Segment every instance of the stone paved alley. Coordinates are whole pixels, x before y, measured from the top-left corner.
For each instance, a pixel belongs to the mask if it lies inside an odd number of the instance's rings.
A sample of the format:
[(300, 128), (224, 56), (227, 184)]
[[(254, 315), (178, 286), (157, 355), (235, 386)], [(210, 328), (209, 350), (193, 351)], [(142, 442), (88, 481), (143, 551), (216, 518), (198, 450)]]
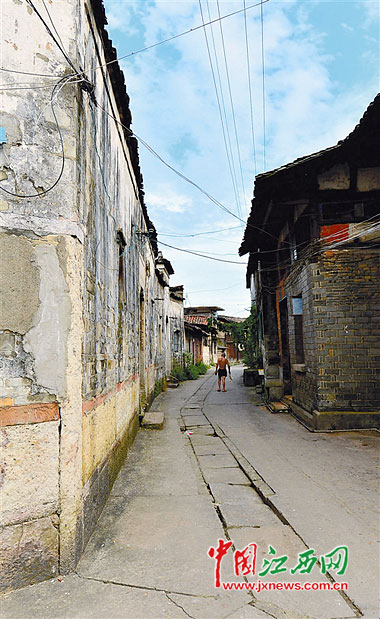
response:
[[(259, 395), (242, 385), (242, 365), (232, 368), (234, 381), (227, 384), (228, 393), (218, 393), (212, 371), (196, 381), (190, 381), (160, 396), (153, 402), (153, 409), (165, 412), (165, 425), (162, 431), (141, 430), (123, 467), (75, 574), (25, 588), (4, 597), (1, 604), (2, 618), (67, 618), (219, 618), (276, 619), (378, 617), (378, 553), (376, 545), (379, 529), (377, 513), (378, 495), (377, 432), (310, 433), (289, 414), (272, 414), (263, 406)], [(208, 557), (208, 549), (218, 544), (218, 539), (232, 540), (236, 549), (244, 549), (250, 542), (258, 545), (256, 575), (262, 566), (270, 544), (276, 551), (276, 556), (288, 555), (288, 568), (296, 566), (298, 554), (311, 547), (319, 558), (341, 544), (350, 547), (347, 572), (342, 577), (329, 570), (335, 582), (348, 582), (348, 591), (311, 591), (265, 590), (260, 592), (224, 591), (214, 587), (215, 560)], [(316, 564), (310, 574), (285, 572), (261, 577), (263, 582), (331, 582)], [(222, 560), (222, 581), (245, 582), (233, 574), (233, 548)]]

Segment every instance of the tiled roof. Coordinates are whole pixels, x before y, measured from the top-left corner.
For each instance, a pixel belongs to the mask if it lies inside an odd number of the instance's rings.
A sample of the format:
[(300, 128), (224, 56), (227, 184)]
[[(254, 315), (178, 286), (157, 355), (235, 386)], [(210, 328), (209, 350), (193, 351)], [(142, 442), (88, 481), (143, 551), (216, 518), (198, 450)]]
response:
[(337, 149), (342, 145), (350, 141), (357, 133), (360, 130), (371, 115), (377, 114), (378, 118), (378, 111), (380, 108), (380, 92), (369, 105), (363, 115), (359, 122), (351, 132), (344, 139), (340, 140), (337, 144), (332, 146), (305, 156), (300, 157), (278, 168), (260, 174), (255, 177), (259, 180), (268, 178), (280, 172), (319, 157)]
[(208, 318), (204, 316), (196, 315), (192, 315), (186, 314), (185, 317), (185, 322), (188, 322), (194, 324), (198, 324), (207, 326), (208, 324)]

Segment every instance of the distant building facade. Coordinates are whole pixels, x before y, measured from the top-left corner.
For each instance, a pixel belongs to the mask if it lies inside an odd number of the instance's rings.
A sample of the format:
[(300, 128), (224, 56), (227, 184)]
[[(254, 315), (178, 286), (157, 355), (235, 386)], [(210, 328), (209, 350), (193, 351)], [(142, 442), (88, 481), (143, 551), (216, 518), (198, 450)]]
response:
[(35, 12), (25, 3), (6, 3), (3, 8), (4, 31), (13, 41), (2, 42), (4, 68), (57, 77), (36, 79), (36, 89), (12, 90), (18, 74), (4, 72), (3, 79), (11, 89), (2, 95), (0, 163), (1, 286), (2, 304), (0, 331), (1, 378), (0, 408), (3, 444), (1, 579), (4, 590), (46, 579), (74, 568), (85, 546), (139, 425), (139, 414), (149, 406), (157, 386), (171, 370), (172, 359), (183, 354), (184, 339), (182, 287), (170, 288), (171, 265), (157, 250), (156, 233), (146, 208), (136, 140), (130, 132), (131, 115), (123, 75), (105, 28), (106, 21), (103, 2), (65, 0), (49, 4), (50, 13), (78, 75), (63, 56)]
[(254, 195), (240, 254), (248, 254), (247, 283), (259, 313), (259, 337), (264, 360), (265, 384), (269, 398), (276, 401), (286, 395), (294, 412), (309, 426), (318, 430), (378, 426), (380, 413), (380, 177), (380, 95), (378, 95), (350, 135), (335, 146), (295, 161), (279, 169), (260, 175), (256, 178)]
[(242, 361), (244, 354), (244, 347), (242, 342), (238, 342), (230, 332), (223, 329), (230, 323), (240, 324), (245, 320), (239, 317), (229, 316), (218, 314), (218, 331), (217, 335), (218, 347), (219, 352), (225, 351), (228, 359), (231, 361), (237, 362)]
[(208, 365), (215, 362), (218, 354), (217, 333), (217, 312), (223, 309), (216, 306), (198, 306), (196, 307), (188, 307), (184, 309), (185, 331), (185, 351), (191, 355), (194, 363), (203, 362)]

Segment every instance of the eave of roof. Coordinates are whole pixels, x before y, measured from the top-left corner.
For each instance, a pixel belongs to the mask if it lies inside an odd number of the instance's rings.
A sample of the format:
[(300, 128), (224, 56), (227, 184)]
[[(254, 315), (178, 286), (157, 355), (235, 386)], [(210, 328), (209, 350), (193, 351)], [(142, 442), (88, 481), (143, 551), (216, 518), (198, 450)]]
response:
[(339, 149), (356, 137), (368, 120), (372, 113), (376, 113), (376, 108), (380, 106), (380, 92), (368, 106), (360, 120), (351, 132), (342, 140), (341, 140), (335, 145), (299, 158), (280, 167), (263, 173), (256, 176), (256, 180), (260, 181), (263, 179), (269, 178), (283, 171), (305, 163), (314, 159), (328, 155), (330, 153)]
[(201, 325), (208, 326), (208, 318), (204, 316), (196, 315), (189, 315), (185, 313), (185, 321), (192, 324), (197, 324)]
[(97, 28), (103, 44), (104, 57), (107, 63), (112, 63), (106, 66), (110, 78), (121, 122), (124, 126), (123, 131), (130, 155), (132, 165), (136, 180), (141, 205), (145, 222), (148, 230), (152, 230), (149, 238), (155, 257), (158, 253), (157, 242), (157, 233), (154, 225), (149, 217), (144, 197), (143, 180), (139, 162), (138, 146), (137, 139), (130, 134), (130, 126), (132, 121), (132, 117), (129, 105), (130, 100), (126, 90), (124, 74), (117, 60), (117, 56), (116, 49), (112, 46), (112, 42), (105, 27), (108, 24), (103, 0), (89, 0), (93, 13)]
[(261, 223), (257, 221), (257, 207), (255, 208), (258, 202), (260, 194), (265, 186), (273, 180), (276, 181), (281, 179), (281, 183), (286, 178), (286, 174), (291, 172), (298, 167), (309, 164), (316, 160), (331, 156), (332, 157), (343, 148), (359, 137), (361, 133), (370, 122), (370, 128), (373, 128), (374, 132), (379, 131), (380, 106), (380, 92), (369, 105), (363, 115), (359, 122), (349, 134), (335, 145), (303, 157), (297, 159), (276, 169), (261, 174), (256, 176), (254, 194), (251, 211), (247, 220), (247, 224), (239, 251), (240, 256), (244, 255), (252, 250), (251, 243), (251, 237), (254, 235), (259, 236), (260, 230), (256, 227)]

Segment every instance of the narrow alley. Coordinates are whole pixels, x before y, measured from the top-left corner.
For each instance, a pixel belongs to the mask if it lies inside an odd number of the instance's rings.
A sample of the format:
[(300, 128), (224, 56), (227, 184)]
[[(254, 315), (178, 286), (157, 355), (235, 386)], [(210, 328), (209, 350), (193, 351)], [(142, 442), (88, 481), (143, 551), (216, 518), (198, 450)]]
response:
[[(270, 414), (254, 388), (243, 387), (241, 366), (233, 366), (226, 393), (217, 393), (213, 369), (196, 381), (189, 381), (160, 395), (153, 404), (153, 409), (166, 414), (163, 430), (140, 430), (75, 573), (21, 589), (5, 596), (2, 601), (2, 618), (13, 619), (23, 618), (27, 607), (29, 618), (101, 619), (106, 618), (220, 618), (285, 619), (377, 617), (377, 554), (374, 541), (378, 528), (376, 508), (378, 487), (376, 462), (378, 433), (371, 431), (328, 433), (311, 433), (289, 414)], [(284, 583), (276, 590), (227, 590), (215, 587), (216, 559), (208, 549), (218, 547), (218, 540), (234, 543), (220, 562), (222, 583), (266, 582)], [(257, 544), (256, 571), (244, 577), (244, 569), (234, 572), (233, 549), (253, 548)], [(348, 546), (348, 568), (342, 576), (337, 573), (342, 566), (331, 561), (323, 574), (323, 558), (340, 546)], [(303, 587), (308, 583), (325, 583), (325, 590), (288, 590), (284, 585), (294, 582)], [(346, 591), (331, 590), (335, 583), (349, 583)], [(302, 557), (310, 558), (302, 563), (309, 570), (295, 569)]]

